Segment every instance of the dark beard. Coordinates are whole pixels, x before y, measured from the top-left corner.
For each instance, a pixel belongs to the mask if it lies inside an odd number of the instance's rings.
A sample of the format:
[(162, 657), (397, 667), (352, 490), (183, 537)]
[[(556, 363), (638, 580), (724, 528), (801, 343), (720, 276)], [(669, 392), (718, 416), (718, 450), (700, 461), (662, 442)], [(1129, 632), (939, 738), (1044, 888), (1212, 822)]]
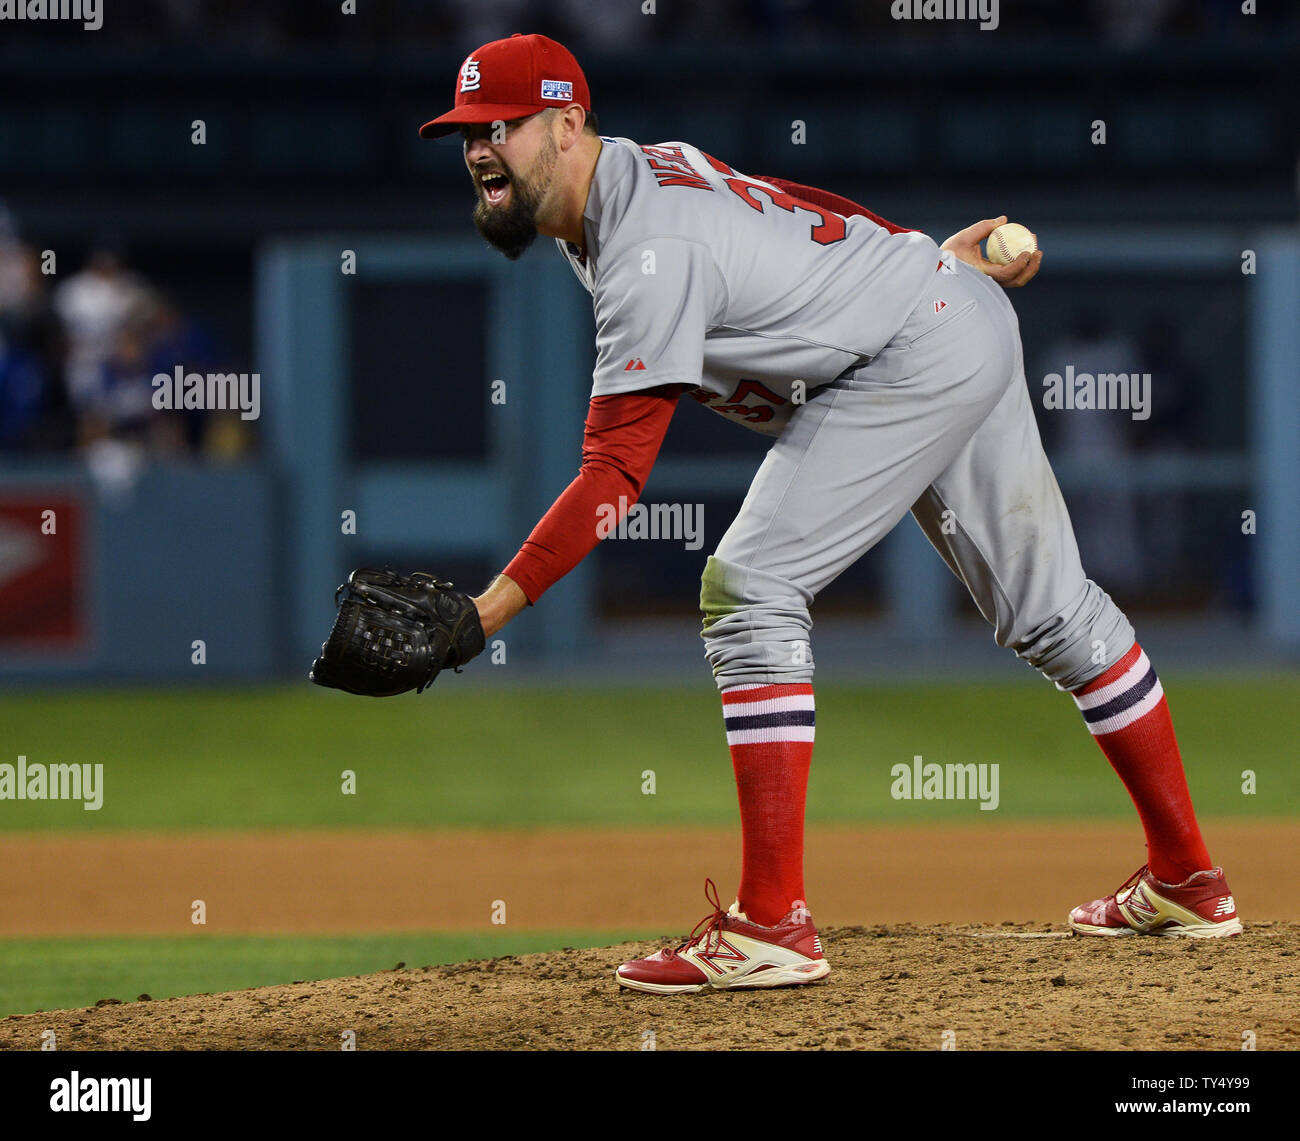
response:
[(528, 249), (538, 236), (535, 218), (540, 196), (534, 196), (525, 185), (512, 179), (510, 199), (506, 206), (492, 207), (480, 198), (473, 215), (474, 222), (481, 236), (509, 260), (517, 260)]
[(549, 141), (535, 163), (531, 178), (525, 179), (507, 171), (510, 182), (510, 196), (507, 205), (494, 207), (487, 204), (480, 192), (473, 216), (474, 223), (484, 239), (511, 261), (518, 260), (539, 236), (535, 218), (554, 169), (556, 155), (553, 140)]

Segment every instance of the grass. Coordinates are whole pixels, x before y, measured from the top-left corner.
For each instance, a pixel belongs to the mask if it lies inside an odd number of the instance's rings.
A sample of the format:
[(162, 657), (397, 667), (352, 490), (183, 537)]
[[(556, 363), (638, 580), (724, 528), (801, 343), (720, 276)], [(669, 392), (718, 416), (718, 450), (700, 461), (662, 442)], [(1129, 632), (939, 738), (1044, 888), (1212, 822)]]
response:
[[(283, 829), (724, 825), (736, 820), (735, 795), (716, 694), (706, 687), (603, 690), (555, 688), (506, 692), (456, 691), (450, 683), (418, 698), (371, 701), (297, 687), (31, 694), (0, 698), (0, 762), (103, 763), (105, 802), (97, 813), (70, 802), (0, 800), (0, 831)], [(929, 686), (818, 687), (819, 727), (809, 799), (809, 820), (824, 823), (981, 819), (975, 802), (894, 801), (890, 768), (920, 754), (926, 762), (999, 764), (1001, 801), (998, 819), (1130, 817), (1131, 804), (1067, 698), (1045, 685), (946, 684)], [(402, 934), (346, 937), (20, 938), (0, 940), (0, 1014), (89, 1005), (101, 998), (162, 997), (374, 972), (404, 962), (413, 966), (616, 941), (628, 933)], [(1164, 678), (1197, 805), (1201, 816), (1286, 816), (1300, 811), (1300, 767), (1294, 763), (1300, 676), (1220, 680)], [(355, 795), (341, 793), (345, 770), (355, 774)], [(1242, 793), (1244, 771), (1254, 772), (1255, 795)], [(654, 773), (654, 795), (643, 794), (647, 769)]]
[[(712, 825), (735, 820), (735, 796), (716, 694), (703, 687), (592, 691), (559, 689), (457, 693), (451, 683), (423, 696), (374, 701), (300, 687), (36, 694), (0, 699), (0, 762), (103, 763), (105, 804), (96, 812), (74, 802), (0, 800), (0, 830), (167, 830), (265, 828), (385, 828)], [(1108, 817), (1130, 814), (1129, 800), (1082, 725), (1071, 701), (1044, 683), (1043, 687), (976, 684), (818, 689), (819, 724), (808, 815), (815, 822), (922, 821), (966, 818), (977, 810), (973, 802), (909, 802), (890, 799), (891, 767), (921, 754), (927, 762), (1000, 764), (1001, 818)], [(1201, 815), (1286, 815), (1300, 810), (1300, 769), (1294, 763), (1300, 677), (1166, 681), (1193, 792)], [(1243, 771), (1254, 771), (1257, 793), (1242, 795)], [(355, 795), (341, 792), (345, 772), (355, 773)], [(654, 772), (655, 795), (642, 793), (646, 770)]]
[(106, 997), (131, 1002), (146, 993), (153, 999), (372, 973), (403, 963), (413, 967), (551, 950), (565, 946), (589, 947), (649, 936), (634, 933), (532, 932), (513, 934), (418, 933), (319, 937), (214, 936), (86, 938), (17, 938), (0, 940), (0, 1015), (89, 1006)]

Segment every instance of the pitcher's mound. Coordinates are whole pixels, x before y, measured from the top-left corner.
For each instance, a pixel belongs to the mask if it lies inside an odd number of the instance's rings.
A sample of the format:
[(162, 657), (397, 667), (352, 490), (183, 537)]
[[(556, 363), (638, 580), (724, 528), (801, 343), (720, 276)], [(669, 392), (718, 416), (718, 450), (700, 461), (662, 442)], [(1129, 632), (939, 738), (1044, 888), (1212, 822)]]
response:
[(58, 1050), (342, 1049), (346, 1041), (361, 1050), (410, 1049), (941, 1049), (1146, 1049), (1300, 1049), (1300, 923), (1259, 923), (1236, 939), (1080, 938), (1040, 925), (832, 928), (821, 933), (833, 971), (826, 981), (800, 988), (658, 997), (623, 990), (611, 977), (618, 964), (655, 948), (647, 943), (562, 951), (437, 967), (405, 967), (372, 975), (155, 1001), (110, 1003), (82, 1010), (13, 1016), (0, 1022), (0, 1049), (40, 1049), (42, 1032), (54, 1029)]

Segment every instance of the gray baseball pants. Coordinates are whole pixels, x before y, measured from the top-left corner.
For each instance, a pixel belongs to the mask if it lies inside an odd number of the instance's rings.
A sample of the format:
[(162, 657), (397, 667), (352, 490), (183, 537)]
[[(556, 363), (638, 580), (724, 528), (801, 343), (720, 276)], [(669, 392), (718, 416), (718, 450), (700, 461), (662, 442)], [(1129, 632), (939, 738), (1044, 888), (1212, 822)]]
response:
[(897, 336), (870, 363), (812, 393), (768, 452), (734, 521), (705, 567), (701, 595), (706, 653), (720, 689), (739, 684), (809, 682), (814, 672), (809, 608), (818, 592), (883, 538), (909, 510), (995, 630), (997, 644), (1010, 648), (1063, 689), (1075, 689), (1101, 673), (1131, 648), (1136, 637), (1124, 613), (1083, 571), (1068, 513), (1041, 444), (1027, 389), (1017, 318), (1002, 288), (975, 268), (958, 262), (956, 273), (939, 273)]

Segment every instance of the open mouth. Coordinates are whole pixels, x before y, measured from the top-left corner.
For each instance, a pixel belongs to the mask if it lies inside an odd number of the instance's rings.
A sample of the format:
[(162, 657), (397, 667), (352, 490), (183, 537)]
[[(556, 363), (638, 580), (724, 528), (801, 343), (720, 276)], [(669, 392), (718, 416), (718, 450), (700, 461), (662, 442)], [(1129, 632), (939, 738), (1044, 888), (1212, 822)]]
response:
[(503, 201), (509, 191), (510, 181), (506, 175), (500, 172), (494, 171), (481, 175), (479, 180), (483, 195), (489, 205), (498, 205)]

